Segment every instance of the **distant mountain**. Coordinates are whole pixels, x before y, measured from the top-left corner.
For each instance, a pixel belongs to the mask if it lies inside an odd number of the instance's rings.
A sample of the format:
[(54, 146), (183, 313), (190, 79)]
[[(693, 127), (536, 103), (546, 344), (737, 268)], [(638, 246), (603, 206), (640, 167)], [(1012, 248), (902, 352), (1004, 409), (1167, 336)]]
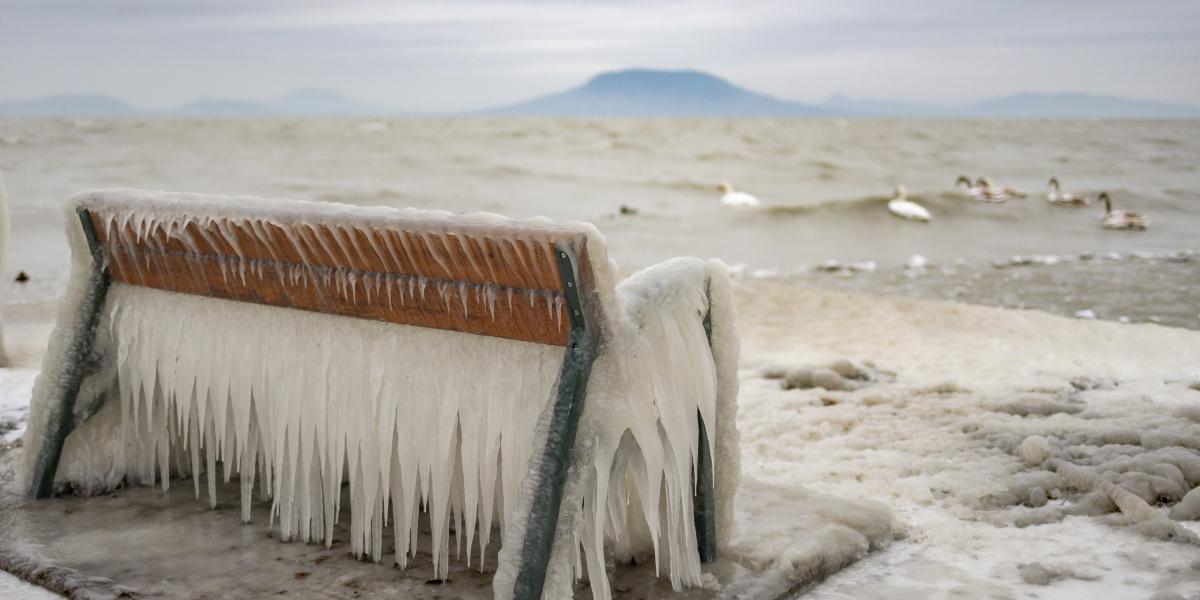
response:
[[(1023, 93), (984, 100), (970, 105), (946, 105), (878, 99), (866, 99), (835, 95), (820, 104), (792, 102), (747, 90), (713, 75), (693, 70), (672, 71), (644, 69), (632, 69), (598, 74), (579, 87), (510, 105), (481, 110), (470, 114), (527, 116), (780, 117), (1072, 118), (1200, 118), (1200, 107), (1077, 93)], [(199, 99), (177, 107), (150, 109), (137, 107), (105, 95), (58, 95), (19, 101), (0, 101), (0, 115), (21, 117), (56, 116), (118, 117), (129, 116), (239, 117), (334, 116), (382, 116), (410, 114), (351, 98), (330, 89), (305, 88), (265, 101), (211, 98)]]
[(0, 102), (0, 116), (19, 116), (23, 117), (44, 116), (130, 116), (139, 113), (138, 109), (118, 99), (103, 95), (56, 95), (21, 101)]
[(269, 104), (251, 101), (207, 98), (201, 98), (176, 108), (157, 111), (143, 111), (147, 113), (159, 115), (164, 114), (191, 117), (268, 117), (277, 113)]
[(270, 102), (270, 106), (281, 113), (292, 115), (321, 115), (344, 116), (369, 115), (370, 116), (396, 114), (398, 111), (348, 97), (334, 90), (318, 88), (305, 88), (288, 93)]
[(350, 98), (336, 91), (318, 88), (306, 88), (294, 91), (269, 101), (262, 102), (222, 99), (202, 99), (166, 112), (187, 116), (224, 117), (316, 116), (355, 116), (396, 114), (397, 111)]
[(214, 98), (201, 98), (178, 107), (162, 108), (140, 108), (109, 96), (97, 95), (71, 95), (51, 96), (11, 102), (0, 102), (0, 116), (79, 116), (102, 117), (156, 116), (213, 117), (333, 116), (400, 115), (398, 111), (350, 98), (336, 91), (316, 88), (307, 88), (292, 92), (268, 101), (256, 101)]
[(483, 110), (482, 114), (534, 116), (823, 116), (828, 112), (818, 107), (779, 99), (744, 89), (712, 75), (697, 71), (670, 71), (643, 69), (631, 69), (598, 74), (581, 86), (512, 105)]
[(1121, 118), (1151, 118), (1200, 117), (1200, 108), (1196, 107), (1142, 100), (1132, 100), (1116, 97), (1074, 93), (1045, 94), (1041, 93), (1023, 93), (982, 101), (968, 108), (968, 116), (1010, 117)]
[(871, 99), (853, 98), (839, 94), (835, 94), (818, 106), (838, 116), (852, 116), (856, 115), (878, 117), (930, 117), (945, 116), (950, 109), (942, 106), (912, 102)]
[(996, 118), (1185, 118), (1200, 117), (1200, 107), (1077, 93), (1044, 94), (1040, 93), (1022, 93), (982, 101), (971, 105), (947, 105), (851, 98), (841, 95), (834, 95), (819, 106), (830, 112), (838, 114), (890, 117)]

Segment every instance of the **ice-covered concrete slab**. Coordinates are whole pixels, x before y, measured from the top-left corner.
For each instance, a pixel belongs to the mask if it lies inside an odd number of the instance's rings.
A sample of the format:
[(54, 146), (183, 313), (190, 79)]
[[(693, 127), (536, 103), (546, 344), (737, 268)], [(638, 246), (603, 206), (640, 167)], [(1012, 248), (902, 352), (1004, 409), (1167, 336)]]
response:
[[(217, 510), (194, 497), (190, 485), (174, 485), (166, 494), (155, 488), (127, 488), (105, 496), (26, 501), (13, 485), (19, 447), (0, 456), (0, 476), (4, 480), (0, 509), (0, 568), (73, 597), (261, 598), (267, 596), (296, 597), (432, 599), (436, 598), (491, 599), (496, 545), (490, 547), (483, 571), (467, 567), (464, 561), (452, 559), (448, 581), (433, 580), (432, 556), (422, 551), (401, 571), (385, 558), (383, 564), (356, 560), (349, 554), (349, 527), (344, 522), (336, 528), (334, 546), (279, 542), (267, 521), (270, 503), (255, 502), (251, 524), (241, 525), (237, 485), (219, 486)], [(821, 578), (861, 556), (825, 548), (824, 567), (789, 580), (777, 573), (765, 578), (741, 557), (729, 556), (708, 567), (705, 588), (673, 592), (668, 580), (655, 577), (653, 561), (609, 566), (615, 597), (697, 599), (729, 597), (770, 598)], [(827, 529), (840, 528), (863, 541), (854, 548), (890, 537), (889, 532), (856, 532), (820, 517), (820, 509), (843, 501), (823, 496), (814, 504), (748, 480), (751, 497), (739, 499), (739, 505), (754, 509), (755, 513), (739, 515), (739, 526), (748, 528), (745, 540), (753, 540), (759, 531), (778, 530), (789, 532), (776, 540), (825, 539)], [(585, 582), (576, 586), (576, 598), (592, 597)], [(422, 547), (429, 548), (426, 528)], [(809, 548), (820, 556), (822, 545)]]

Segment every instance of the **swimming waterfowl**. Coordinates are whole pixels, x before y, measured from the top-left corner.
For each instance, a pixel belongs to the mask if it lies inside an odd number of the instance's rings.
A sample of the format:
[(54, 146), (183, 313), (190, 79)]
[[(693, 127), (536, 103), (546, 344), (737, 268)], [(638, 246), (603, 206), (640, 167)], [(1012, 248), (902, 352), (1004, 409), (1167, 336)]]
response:
[(927, 222), (931, 220), (932, 216), (930, 212), (922, 206), (907, 199), (906, 188), (902, 185), (897, 185), (895, 191), (895, 196), (888, 203), (888, 210), (897, 216), (906, 219)]
[(1060, 184), (1057, 178), (1052, 176), (1048, 182), (1049, 189), (1046, 196), (1047, 202), (1057, 205), (1070, 206), (1087, 206), (1091, 201), (1085, 196), (1077, 194), (1061, 192)]
[(722, 192), (721, 203), (726, 206), (758, 206), (759, 200), (754, 196), (747, 193), (735, 190), (727, 180), (718, 185), (718, 190)]
[(956, 181), (956, 187), (962, 187), (968, 196), (976, 200), (984, 201), (989, 199), (985, 189), (979, 184), (973, 184), (968, 176), (960, 175)]
[(1130, 211), (1112, 209), (1111, 202), (1107, 191), (1099, 193), (1098, 200), (1104, 203), (1105, 211), (1102, 217), (1102, 227), (1106, 229), (1117, 230), (1145, 230), (1148, 225), (1148, 219), (1142, 214)]
[(1027, 196), (1026, 192), (1017, 188), (1010, 186), (998, 186), (994, 184), (990, 178), (982, 177), (977, 180), (976, 185), (982, 187), (985, 195), (988, 200), (1001, 202), (1011, 198), (1024, 198)]

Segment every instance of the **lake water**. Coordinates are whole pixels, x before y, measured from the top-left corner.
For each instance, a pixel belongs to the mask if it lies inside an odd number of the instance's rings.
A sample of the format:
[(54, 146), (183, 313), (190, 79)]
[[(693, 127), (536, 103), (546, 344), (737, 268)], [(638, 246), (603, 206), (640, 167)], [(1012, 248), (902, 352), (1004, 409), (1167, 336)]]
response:
[[(30, 284), (9, 287), (9, 303), (52, 298), (62, 291), (67, 261), (61, 206), (71, 194), (86, 188), (131, 187), (502, 213), (514, 217), (541, 215), (592, 221), (608, 236), (611, 255), (628, 271), (677, 255), (720, 257), (745, 276), (777, 277), (814, 285), (1044, 309), (1066, 314), (1090, 308), (1100, 316), (1200, 328), (1200, 257), (1184, 252), (1200, 246), (1200, 121), (1040, 120), (505, 119), (457, 118), (453, 119), (228, 119), (0, 120), (0, 169), (8, 183), (13, 230), (7, 270), (29, 272)], [(1118, 207), (1145, 212), (1152, 222), (1147, 232), (1106, 231), (1099, 227), (1100, 207), (1060, 208), (1044, 202), (1045, 182), (1056, 174), (1067, 191), (1092, 194), (1107, 189)], [(995, 205), (973, 201), (952, 187), (960, 173), (1026, 189), (1030, 197)], [(898, 182), (935, 215), (929, 225), (899, 220), (886, 212), (886, 200)], [(739, 210), (720, 206), (716, 187), (723, 179), (762, 199), (763, 207)], [(915, 253), (927, 259), (926, 269), (902, 269)], [(637, 209), (637, 215), (618, 215), (622, 205)]]

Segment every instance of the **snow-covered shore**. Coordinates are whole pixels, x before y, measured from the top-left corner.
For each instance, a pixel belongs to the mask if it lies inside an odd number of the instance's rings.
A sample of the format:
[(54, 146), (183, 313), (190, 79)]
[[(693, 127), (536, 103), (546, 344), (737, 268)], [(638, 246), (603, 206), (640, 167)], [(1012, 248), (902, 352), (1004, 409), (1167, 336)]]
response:
[[(1200, 479), (1200, 333), (1165, 327), (1079, 321), (1036, 312), (820, 292), (766, 282), (742, 287), (738, 300), (744, 353), (740, 420), (744, 468), (761, 480), (782, 485), (797, 483), (835, 496), (879, 501), (894, 510), (906, 538), (811, 589), (813, 598), (1042, 597), (1148, 598), (1157, 591), (1191, 597), (1200, 592), (1200, 561), (1195, 516), (1170, 507)], [(763, 373), (841, 360), (872, 361), (881, 382), (847, 382), (858, 390), (794, 389), (787, 391)], [(1114, 498), (1110, 483), (1135, 492), (1143, 498)]]
[[(775, 281), (741, 281), (734, 290), (743, 350), (740, 405), (743, 481), (737, 502), (736, 556), (726, 557), (715, 570), (719, 584), (677, 597), (769, 597), (800, 592), (813, 598), (1064, 597), (1148, 598), (1154, 593), (1200, 594), (1200, 549), (1184, 530), (1200, 530), (1195, 520), (1171, 521), (1171, 509), (1200, 477), (1191, 467), (1200, 460), (1200, 333), (1163, 327), (1074, 320), (1037, 312), (853, 295), (807, 289)], [(167, 499), (154, 490), (130, 490), (115, 497), (54, 500), (20, 508), (6, 502), (0, 526), (19, 533), (22, 552), (144, 592), (175, 596), (202, 593), (248, 597), (281, 589), (382, 598), (402, 589), (412, 597), (446, 593), (446, 587), (423, 585), (419, 563), (398, 580), (395, 570), (349, 559), (345, 549), (282, 544), (265, 539), (266, 523), (240, 526), (233, 510), (209, 511), (178, 485)], [(46, 330), (46, 311), (16, 309), (5, 313), (19, 368), (3, 372), (1, 395), (27, 395), (31, 350)], [(647, 583), (646, 568), (617, 567), (615, 591), (666, 595), (663, 585)], [(490, 597), (489, 577), (458, 570), (450, 575), (462, 597)], [(791, 374), (788, 390), (771, 376)], [(10, 471), (1, 478), (12, 493)], [(1132, 500), (1112, 487), (1131, 489)], [(234, 561), (241, 575), (227, 576)]]

